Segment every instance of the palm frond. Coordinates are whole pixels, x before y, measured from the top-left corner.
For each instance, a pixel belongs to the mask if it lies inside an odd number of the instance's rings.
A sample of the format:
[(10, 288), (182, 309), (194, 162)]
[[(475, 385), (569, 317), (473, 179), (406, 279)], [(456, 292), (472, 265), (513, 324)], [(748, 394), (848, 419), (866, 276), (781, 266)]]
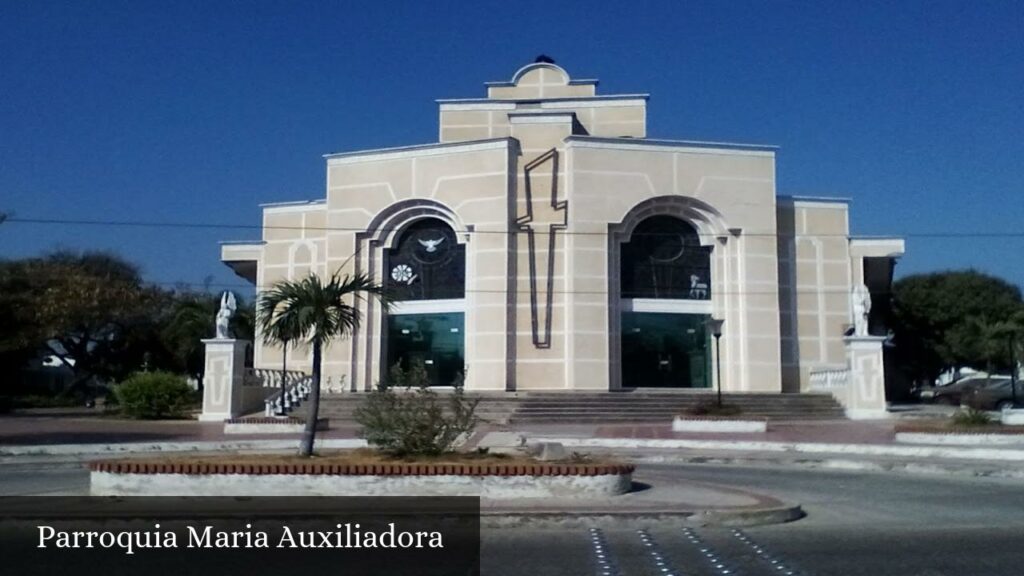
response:
[(266, 342), (271, 343), (301, 339), (325, 344), (336, 338), (343, 338), (357, 329), (362, 319), (358, 306), (359, 302), (370, 299), (378, 300), (387, 310), (389, 303), (385, 289), (365, 275), (333, 275), (325, 282), (317, 275), (311, 274), (303, 279), (278, 282), (259, 296), (257, 304), (257, 321)]

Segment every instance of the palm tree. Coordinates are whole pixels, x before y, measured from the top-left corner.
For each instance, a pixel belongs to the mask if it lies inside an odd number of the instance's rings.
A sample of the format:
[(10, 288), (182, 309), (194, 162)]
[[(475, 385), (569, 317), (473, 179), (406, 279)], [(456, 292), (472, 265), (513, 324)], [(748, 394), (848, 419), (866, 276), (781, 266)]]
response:
[(386, 310), (389, 302), (383, 287), (364, 275), (342, 276), (334, 275), (325, 283), (314, 273), (303, 279), (292, 281), (281, 281), (259, 296), (256, 317), (266, 343), (273, 343), (302, 339), (310, 341), (312, 351), (312, 383), (308, 413), (298, 454), (308, 457), (312, 455), (319, 409), (322, 355), (322, 348), (336, 338), (343, 338), (356, 329), (360, 321), (360, 312), (355, 306), (346, 302), (350, 296), (354, 303), (368, 297), (377, 299)]

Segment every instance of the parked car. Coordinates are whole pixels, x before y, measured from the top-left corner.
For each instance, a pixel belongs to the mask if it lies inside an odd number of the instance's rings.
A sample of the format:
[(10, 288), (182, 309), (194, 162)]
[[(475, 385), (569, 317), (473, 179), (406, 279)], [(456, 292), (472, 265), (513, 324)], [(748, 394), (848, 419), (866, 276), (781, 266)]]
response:
[(1004, 378), (1008, 380), (1008, 377), (1001, 377), (985, 375), (977, 375), (973, 374), (944, 385), (935, 387), (932, 392), (931, 399), (933, 403), (957, 406), (962, 404), (965, 399), (969, 397), (972, 391), (977, 388), (985, 387), (994, 383), (1000, 382)]
[[(1000, 410), (1013, 407), (1013, 393), (1010, 377), (993, 378), (990, 385), (972, 389), (970, 394), (965, 397), (967, 405), (973, 408), (984, 410)], [(1024, 392), (1021, 388), (1021, 383), (1017, 382), (1017, 400), (1024, 400)]]

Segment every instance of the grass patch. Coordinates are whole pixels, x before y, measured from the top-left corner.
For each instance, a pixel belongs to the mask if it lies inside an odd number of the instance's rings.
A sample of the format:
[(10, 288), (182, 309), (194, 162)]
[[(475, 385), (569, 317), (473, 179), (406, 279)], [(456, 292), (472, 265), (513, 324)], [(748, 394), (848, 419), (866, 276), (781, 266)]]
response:
[(46, 395), (23, 395), (19, 396), (11, 396), (8, 401), (11, 409), (51, 408), (82, 407), (86, 404), (83, 400), (73, 396), (63, 395), (50, 396)]
[(897, 422), (893, 428), (896, 433), (954, 434), (988, 434), (1011, 435), (1024, 435), (1024, 426), (1008, 426), (992, 420), (984, 424), (959, 424), (951, 418), (906, 422)]
[(993, 420), (989, 414), (983, 411), (972, 408), (968, 408), (965, 410), (960, 410), (952, 416), (952, 422), (953, 426), (962, 427), (982, 427), (994, 424)]

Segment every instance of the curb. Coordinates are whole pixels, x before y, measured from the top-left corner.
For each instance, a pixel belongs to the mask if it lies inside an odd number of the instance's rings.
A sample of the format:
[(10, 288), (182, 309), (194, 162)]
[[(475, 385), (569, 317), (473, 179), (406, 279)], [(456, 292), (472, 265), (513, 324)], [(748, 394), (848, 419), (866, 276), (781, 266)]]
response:
[(909, 444), (918, 444), (952, 446), (1005, 446), (1024, 447), (1024, 435), (1003, 433), (999, 434), (978, 433), (966, 434), (961, 433), (951, 434), (945, 434), (921, 432), (903, 432), (897, 431), (894, 436), (897, 442)]
[(794, 504), (775, 507), (749, 510), (735, 510), (715, 509), (698, 512), (689, 518), (689, 523), (699, 526), (718, 526), (731, 527), (752, 526), (772, 524), (779, 524), (794, 521), (804, 517), (805, 515), (800, 504)]
[(956, 476), (965, 477), (1009, 479), (1014, 480), (1024, 479), (1024, 468), (1007, 468), (994, 464), (990, 466), (979, 466), (975, 464), (958, 465), (953, 463), (883, 461), (871, 460), (858, 460), (839, 458), (808, 458), (790, 459), (755, 457), (661, 455), (645, 455), (631, 454), (629, 460), (638, 464), (680, 464), (714, 466), (736, 466), (789, 468), (824, 471), (854, 471), (882, 473)]
[[(298, 448), (298, 439), (285, 440), (249, 440), (227, 441), (175, 442), (163, 442), (153, 443), (149, 442), (127, 443), (95, 444), (22, 445), (0, 447), (0, 456), (52, 456), (85, 455), (130, 454), (174, 452), (202, 452), (264, 450), (286, 450)], [(316, 439), (315, 449), (350, 449), (367, 447), (367, 442), (362, 439)]]
[(785, 453), (836, 454), (868, 456), (895, 456), (907, 458), (930, 458), (1024, 462), (1024, 449), (998, 448), (962, 448), (943, 446), (909, 446), (866, 444), (849, 444), (798, 442), (701, 440), (683, 439), (571, 438), (535, 437), (528, 439), (532, 442), (557, 442), (566, 447), (590, 448), (661, 449), (682, 449)]
[(524, 524), (548, 524), (562, 526), (568, 523), (581, 523), (589, 525), (602, 522), (615, 523), (623, 520), (656, 522), (673, 521), (690, 526), (701, 527), (744, 527), (785, 523), (801, 519), (806, 515), (799, 504), (784, 504), (778, 506), (742, 509), (712, 509), (693, 511), (617, 510), (572, 511), (568, 510), (535, 510), (523, 511), (498, 509), (488, 510), (481, 510), (481, 525), (488, 527), (505, 527)]

